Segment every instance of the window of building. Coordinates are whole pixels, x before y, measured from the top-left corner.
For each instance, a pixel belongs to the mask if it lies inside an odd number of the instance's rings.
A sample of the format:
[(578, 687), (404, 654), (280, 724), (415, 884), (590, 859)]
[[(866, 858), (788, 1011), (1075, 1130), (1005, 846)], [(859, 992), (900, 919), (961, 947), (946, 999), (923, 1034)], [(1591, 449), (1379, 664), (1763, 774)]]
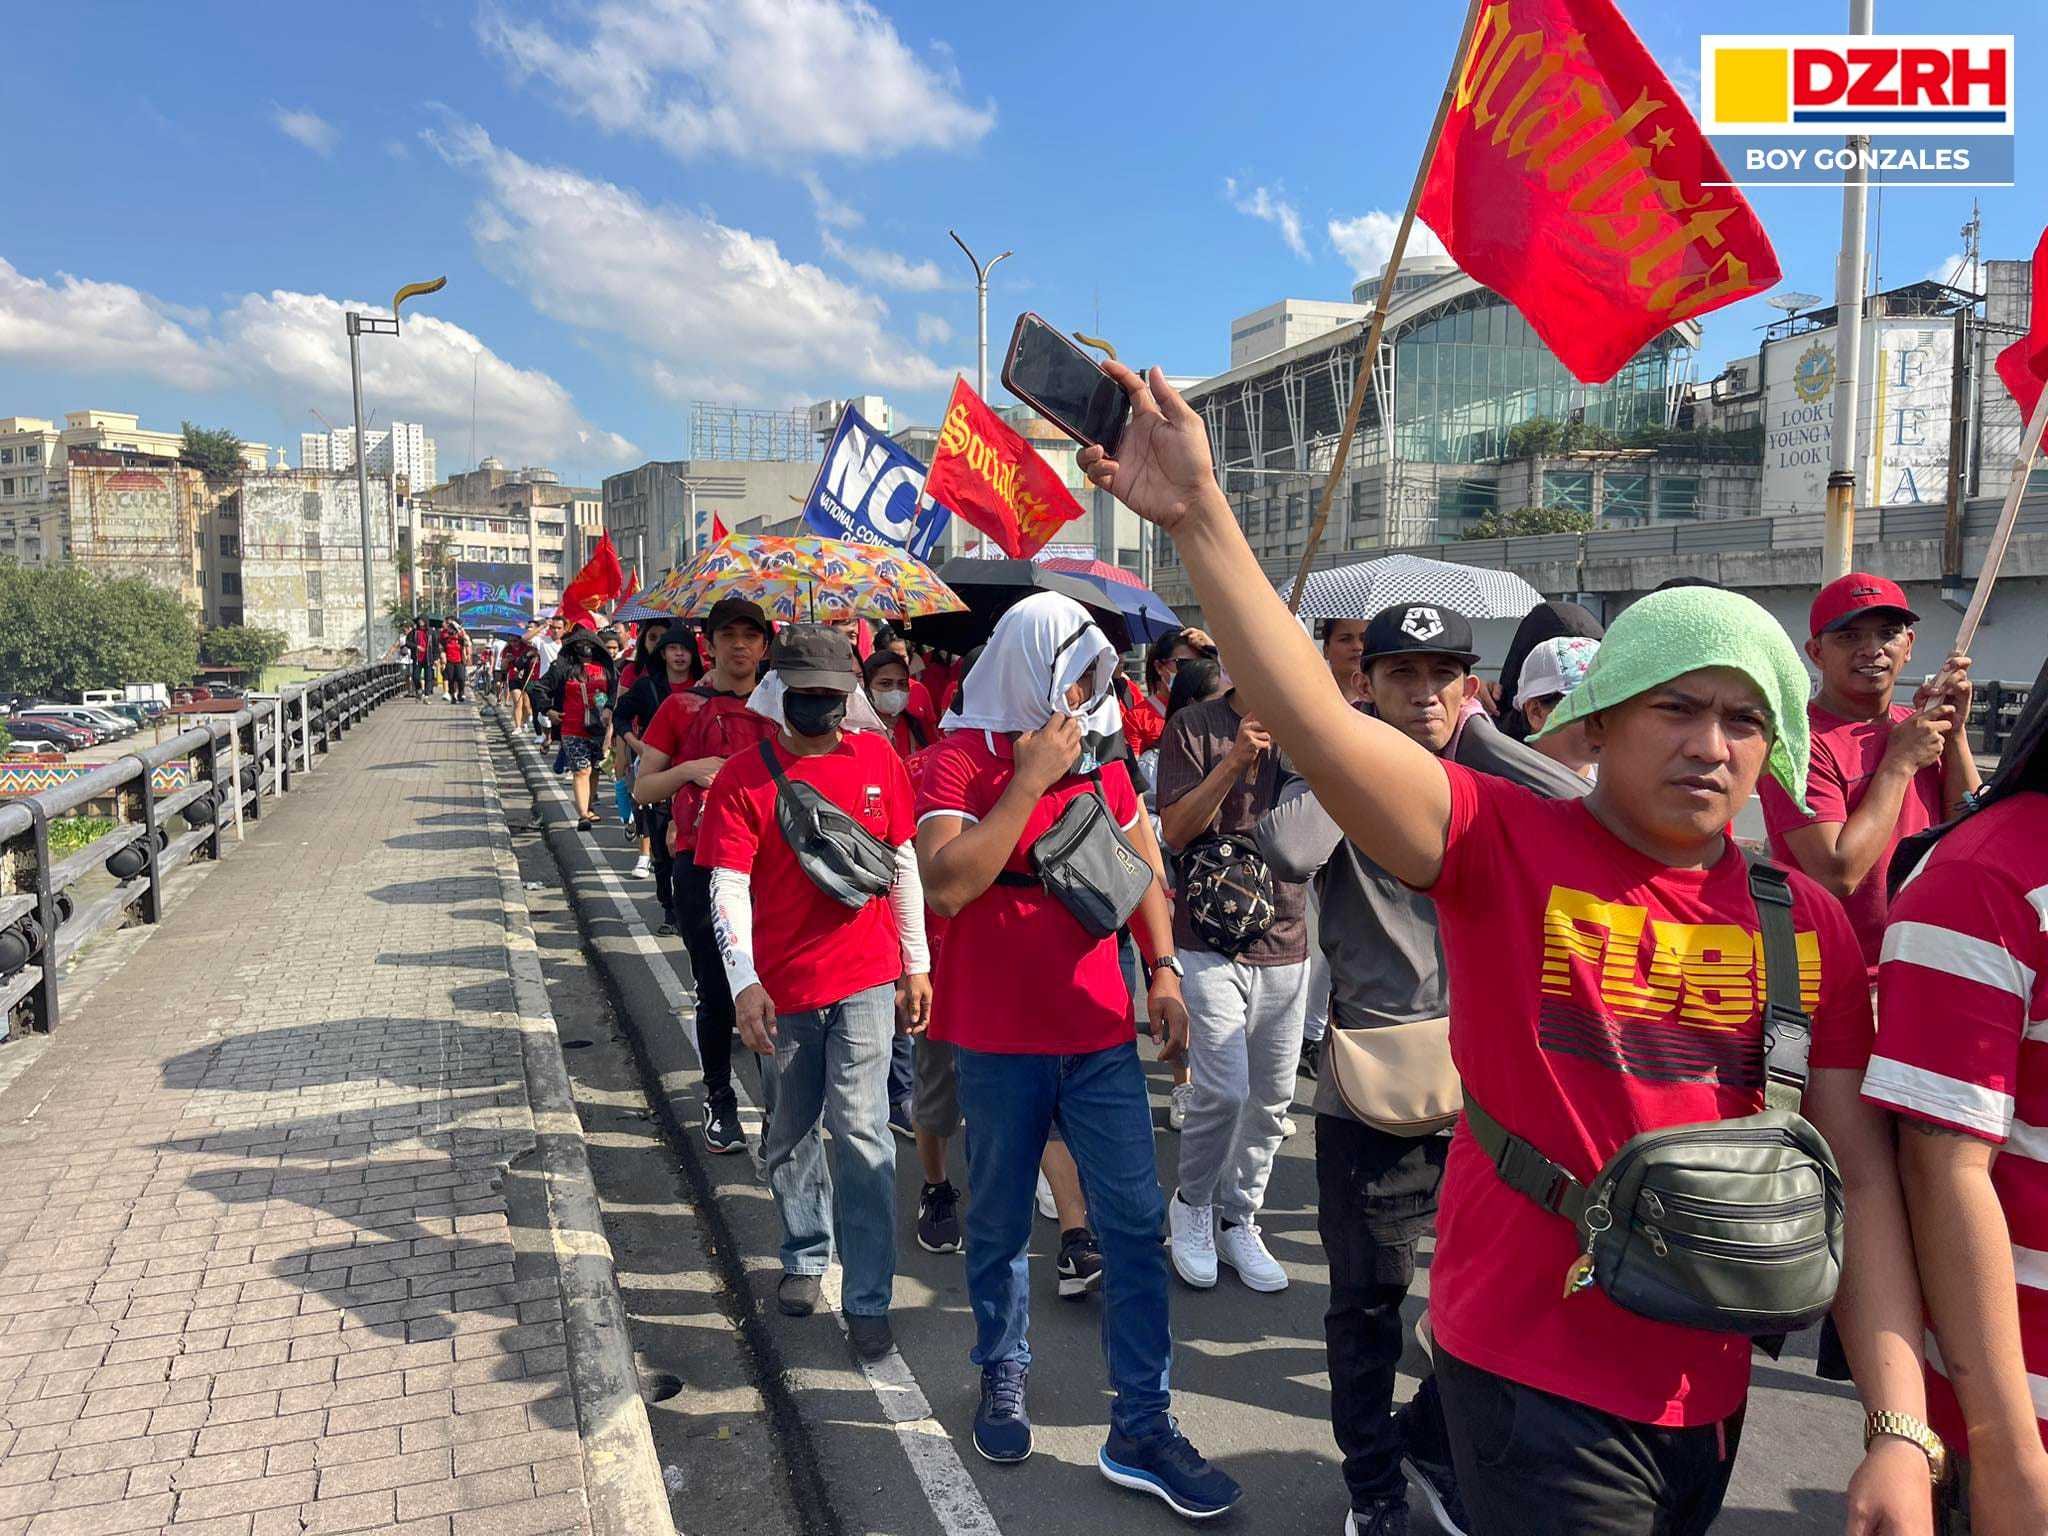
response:
[(31, 444), (23, 447), (21, 451), (21, 459), (24, 464), (36, 464), (41, 462), (41, 444)]
[(1542, 505), (1549, 507), (1564, 507), (1590, 513), (1592, 509), (1593, 489), (1593, 473), (1589, 471), (1545, 471), (1542, 476)]
[(1443, 482), (1439, 487), (1437, 501), (1438, 532), (1441, 539), (1454, 539), (1462, 535), (1471, 524), (1497, 510), (1497, 482), (1477, 479), (1457, 479)]
[(0, 495), (11, 497), (15, 494), (15, 481), (13, 477), (0, 478)]
[(220, 577), (220, 593), (225, 596), (241, 596), (241, 579), (238, 573), (231, 572), (221, 572)]
[(1602, 522), (1612, 526), (1638, 526), (1648, 522), (1650, 515), (1650, 476), (1642, 473), (1609, 473), (1604, 478), (1602, 505)]
[(219, 554), (225, 558), (239, 558), (240, 554), (239, 535), (231, 533), (223, 532), (218, 535)]
[(307, 631), (310, 638), (324, 638), (324, 610), (317, 607), (307, 609)]
[(318, 569), (306, 572), (306, 588), (309, 601), (318, 602), (323, 599), (323, 573)]
[(11, 465), (14, 461), (14, 450), (11, 448), (0, 448), (0, 464), (7, 464)]
[(303, 492), (301, 496), (300, 515), (307, 520), (318, 521), (322, 514), (322, 497), (316, 492)]
[(1141, 552), (1139, 548), (1133, 547), (1119, 547), (1117, 551), (1117, 564), (1120, 568), (1134, 572), (1138, 569)]
[(486, 546), (465, 546), (465, 556), (472, 561), (483, 561), (486, 557)]
[(309, 531), (304, 535), (303, 553), (305, 559), (315, 560), (324, 558), (323, 546), (320, 534), (316, 531)]
[(42, 482), (40, 476), (30, 476), (23, 479), (24, 495), (34, 496), (40, 493), (42, 486)]
[(1700, 480), (1696, 476), (1663, 476), (1657, 482), (1657, 516), (1661, 519), (1690, 519), (1699, 516)]
[(1305, 527), (1305, 497), (1303, 493), (1296, 492), (1288, 495), (1286, 503), (1286, 526), (1289, 531)]
[(235, 626), (241, 625), (244, 621), (244, 611), (240, 606), (235, 607), (224, 607), (220, 610), (221, 621), (224, 625)]

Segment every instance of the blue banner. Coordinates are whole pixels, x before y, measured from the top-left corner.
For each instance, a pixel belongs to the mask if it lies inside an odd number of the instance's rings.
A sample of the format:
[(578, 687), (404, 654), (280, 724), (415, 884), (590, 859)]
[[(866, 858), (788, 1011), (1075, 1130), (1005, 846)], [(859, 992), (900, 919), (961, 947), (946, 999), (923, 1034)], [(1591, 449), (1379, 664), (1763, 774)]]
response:
[(945, 507), (932, 505), (919, 514), (918, 507), (928, 468), (848, 406), (843, 412), (805, 506), (806, 525), (822, 536), (901, 547), (920, 560), (928, 558), (951, 514)]
[(458, 598), (456, 616), (466, 629), (476, 632), (519, 632), (532, 622), (534, 611), (534, 585), (529, 567), (524, 564), (481, 563), (459, 562), (456, 567)]

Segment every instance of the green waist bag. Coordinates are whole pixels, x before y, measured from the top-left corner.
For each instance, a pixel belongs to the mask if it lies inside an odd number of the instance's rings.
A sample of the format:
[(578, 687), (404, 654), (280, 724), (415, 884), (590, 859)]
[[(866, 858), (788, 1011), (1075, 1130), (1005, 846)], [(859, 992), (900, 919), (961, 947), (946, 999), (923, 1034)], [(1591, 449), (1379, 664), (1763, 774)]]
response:
[[(1795, 1112), (1770, 1109), (1744, 1118), (1659, 1128), (1628, 1140), (1589, 1182), (1583, 1182), (1495, 1120), (1467, 1090), (1464, 1113), (1470, 1131), (1509, 1187), (1577, 1226), (1584, 1250), (1562, 1281), (1566, 1299), (1595, 1284), (1620, 1306), (1654, 1320), (1707, 1331), (1754, 1335), (1789, 1332), (1817, 1322), (1832, 1305), (1842, 1268), (1845, 1197), (1834, 1156), (1820, 1132)], [(1749, 886), (1758, 906), (1766, 960), (1765, 1052), (1781, 1059), (1777, 1037), (1805, 1033), (1789, 890), (1782, 869), (1752, 860)]]

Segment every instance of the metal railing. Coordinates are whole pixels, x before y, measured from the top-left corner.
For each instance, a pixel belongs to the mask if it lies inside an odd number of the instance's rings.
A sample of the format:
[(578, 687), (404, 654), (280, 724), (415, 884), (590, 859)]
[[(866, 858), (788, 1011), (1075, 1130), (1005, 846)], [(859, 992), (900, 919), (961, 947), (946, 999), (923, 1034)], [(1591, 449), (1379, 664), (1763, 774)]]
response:
[[(389, 663), (357, 668), (288, 687), (233, 714), (210, 715), (171, 739), (106, 762), (91, 772), (37, 795), (0, 801), (0, 1017), (7, 1037), (53, 1031), (59, 1016), (59, 979), (64, 964), (96, 934), (131, 922), (156, 923), (164, 913), (167, 877), (193, 858), (221, 859), (225, 832), (239, 836), (244, 821), (260, 819), (265, 799), (288, 793), (345, 732), (406, 685), (406, 667)], [(112, 802), (112, 829), (62, 857), (53, 856), (50, 835), (52, 821), (98, 802)], [(191, 775), (185, 787), (158, 795), (151, 786), (155, 769), (178, 760), (191, 762)], [(103, 871), (114, 883), (88, 897), (82, 887)]]

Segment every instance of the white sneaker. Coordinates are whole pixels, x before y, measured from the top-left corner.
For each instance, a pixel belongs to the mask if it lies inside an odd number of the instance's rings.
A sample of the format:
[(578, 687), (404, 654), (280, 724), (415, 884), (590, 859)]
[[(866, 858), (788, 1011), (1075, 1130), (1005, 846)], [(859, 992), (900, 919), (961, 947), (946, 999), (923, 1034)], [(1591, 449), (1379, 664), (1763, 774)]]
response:
[(1171, 1131), (1179, 1132), (1183, 1130), (1192, 1096), (1193, 1086), (1191, 1082), (1177, 1084), (1171, 1089), (1168, 1113), (1168, 1124)]
[(1176, 1191), (1169, 1203), (1170, 1246), (1173, 1266), (1184, 1282), (1196, 1288), (1212, 1288), (1217, 1282), (1217, 1253), (1213, 1205), (1191, 1206)]
[(1292, 1116), (1284, 1116), (1281, 1122), (1281, 1128), (1284, 1138), (1292, 1138), (1298, 1133), (1298, 1124)]
[(1045, 1174), (1041, 1171), (1037, 1177), (1036, 1204), (1038, 1214), (1045, 1219), (1057, 1221), (1059, 1217), (1057, 1204)]
[(1275, 1292), (1286, 1289), (1289, 1283), (1288, 1276), (1263, 1243), (1260, 1229), (1254, 1222), (1221, 1224), (1215, 1238), (1214, 1258), (1233, 1268), (1247, 1287), (1257, 1292)]
[(650, 855), (641, 855), (636, 860), (632, 868), (631, 877), (635, 879), (646, 879), (651, 877), (653, 873), (653, 863)]

